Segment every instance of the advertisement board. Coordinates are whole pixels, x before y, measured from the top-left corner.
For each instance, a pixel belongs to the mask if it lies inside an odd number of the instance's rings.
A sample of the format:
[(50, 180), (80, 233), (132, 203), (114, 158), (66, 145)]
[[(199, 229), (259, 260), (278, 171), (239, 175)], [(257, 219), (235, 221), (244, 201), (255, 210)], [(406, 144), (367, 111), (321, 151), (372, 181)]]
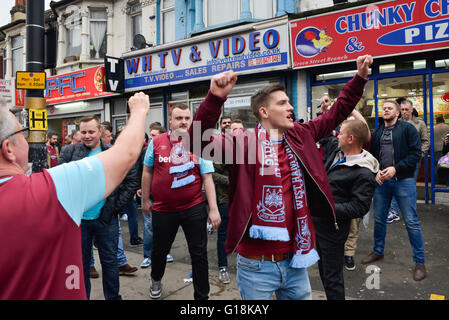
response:
[(104, 75), (104, 65), (90, 68), (69, 73), (55, 76), (47, 78), (46, 84), (45, 95), (46, 102), (50, 105), (80, 100), (90, 99), (113, 95), (115, 93), (105, 92)]
[(359, 8), (334, 12), (312, 17), (290, 21), (292, 63), (294, 69), (356, 60), (359, 55), (370, 54), (375, 57), (380, 57), (433, 50), (449, 47), (449, 0), (396, 0), (377, 3)]
[(148, 55), (129, 58), (124, 60), (125, 80), (125, 91), (132, 91), (172, 84), (176, 84), (208, 79), (215, 74), (232, 69), (240, 74), (286, 69), (290, 67), (288, 31), (288, 23), (253, 31), (179, 47), (164, 51), (155, 51)]

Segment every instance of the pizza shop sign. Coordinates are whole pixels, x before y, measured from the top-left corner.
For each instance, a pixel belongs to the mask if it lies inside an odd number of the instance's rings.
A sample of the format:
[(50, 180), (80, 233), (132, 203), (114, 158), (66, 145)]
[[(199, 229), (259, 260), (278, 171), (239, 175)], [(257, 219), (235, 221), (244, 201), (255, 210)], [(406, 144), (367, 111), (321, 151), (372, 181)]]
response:
[(47, 104), (56, 104), (80, 100), (98, 98), (111, 95), (113, 93), (105, 91), (104, 78), (104, 66), (99, 66), (65, 74), (55, 76), (47, 78), (46, 82), (45, 97)]
[(441, 49), (447, 47), (449, 42), (449, 0), (398, 0), (384, 2), (349, 10), (343, 10), (305, 19), (291, 20), (290, 25), (293, 68), (299, 68), (345, 61), (355, 60), (359, 55), (368, 54), (378, 57)]
[(153, 52), (149, 55), (127, 58), (124, 65), (125, 73), (125, 91), (131, 91), (144, 88), (161, 86), (170, 83), (180, 83), (207, 78), (215, 74), (231, 69), (242, 74), (257, 71), (286, 69), (289, 65), (288, 28), (287, 24), (282, 25), (243, 34), (211, 40), (206, 42), (196, 43), (190, 46), (176, 47), (170, 50)]

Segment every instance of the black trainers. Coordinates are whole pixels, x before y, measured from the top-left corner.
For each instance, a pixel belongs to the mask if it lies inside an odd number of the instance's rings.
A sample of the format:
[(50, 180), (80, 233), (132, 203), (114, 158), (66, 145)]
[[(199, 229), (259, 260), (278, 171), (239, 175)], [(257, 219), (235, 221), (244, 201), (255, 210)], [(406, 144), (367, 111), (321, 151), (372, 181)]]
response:
[(350, 271), (355, 270), (355, 265), (354, 260), (352, 256), (344, 256), (344, 260), (345, 268)]
[(150, 297), (153, 299), (158, 299), (161, 297), (162, 293), (162, 285), (161, 281), (156, 281), (153, 279), (151, 279), (150, 293)]
[(133, 241), (130, 241), (130, 245), (133, 246), (139, 246), (143, 244), (143, 241), (141, 237), (138, 237), (138, 239)]

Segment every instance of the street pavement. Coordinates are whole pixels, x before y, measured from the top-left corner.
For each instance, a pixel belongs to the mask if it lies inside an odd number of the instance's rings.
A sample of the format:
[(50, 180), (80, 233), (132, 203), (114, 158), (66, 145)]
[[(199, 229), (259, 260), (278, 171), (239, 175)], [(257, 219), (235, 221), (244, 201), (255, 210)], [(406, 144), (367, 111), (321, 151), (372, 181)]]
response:
[[(422, 200), (418, 200), (418, 214), (422, 229), (425, 245), (427, 278), (420, 282), (414, 282), (413, 277), (414, 264), (412, 260), (412, 251), (403, 220), (396, 221), (388, 225), (385, 252), (385, 258), (369, 267), (359, 264), (361, 260), (372, 251), (373, 239), (373, 218), (371, 214), (367, 229), (361, 223), (357, 249), (355, 257), (356, 267), (354, 271), (344, 270), (346, 293), (347, 299), (374, 300), (429, 300), (432, 294), (449, 298), (449, 206), (424, 204)], [(188, 279), (191, 270), (190, 259), (182, 229), (180, 228), (170, 254), (174, 255), (174, 262), (168, 264), (163, 280), (163, 292), (161, 300), (193, 300), (193, 288), (191, 283), (183, 280)], [(120, 276), (120, 293), (125, 300), (149, 300), (150, 268), (143, 269), (139, 267), (143, 257), (143, 247), (130, 247), (129, 242), (129, 234), (127, 222), (121, 221), (125, 252), (130, 265), (140, 268), (134, 275)], [(241, 300), (236, 284), (235, 254), (228, 257), (229, 270), (231, 278), (231, 283), (226, 285), (219, 282), (216, 249), (216, 232), (209, 236), (208, 247), (210, 290), (210, 300)], [(309, 268), (309, 276), (313, 292), (313, 300), (326, 300), (319, 274), (317, 264)], [(91, 300), (103, 300), (101, 269), (96, 249), (96, 268), (100, 273), (100, 279), (91, 279), (92, 287)], [(139, 212), (139, 233), (142, 234), (142, 220)], [(376, 268), (380, 269), (379, 273), (374, 272)]]

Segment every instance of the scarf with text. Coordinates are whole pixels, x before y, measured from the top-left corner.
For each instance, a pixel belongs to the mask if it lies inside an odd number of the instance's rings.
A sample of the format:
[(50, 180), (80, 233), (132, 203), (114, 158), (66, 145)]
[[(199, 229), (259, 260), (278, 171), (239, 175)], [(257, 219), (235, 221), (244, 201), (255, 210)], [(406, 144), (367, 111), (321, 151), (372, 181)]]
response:
[[(262, 125), (259, 123), (255, 130), (257, 139), (258, 153), (256, 168), (252, 222), (250, 229), (250, 238), (277, 241), (291, 241), (287, 226), (285, 208), (285, 204), (283, 200), (281, 173), (278, 161), (277, 146), (273, 144)], [(291, 263), (291, 267), (298, 268), (304, 268), (312, 265), (319, 260), (319, 256), (314, 248), (315, 236), (311, 217), (307, 201), (304, 177), (298, 161), (295, 155), (283, 137), (282, 142), (289, 161), (291, 182), (292, 182), (294, 226), (294, 255)]]

